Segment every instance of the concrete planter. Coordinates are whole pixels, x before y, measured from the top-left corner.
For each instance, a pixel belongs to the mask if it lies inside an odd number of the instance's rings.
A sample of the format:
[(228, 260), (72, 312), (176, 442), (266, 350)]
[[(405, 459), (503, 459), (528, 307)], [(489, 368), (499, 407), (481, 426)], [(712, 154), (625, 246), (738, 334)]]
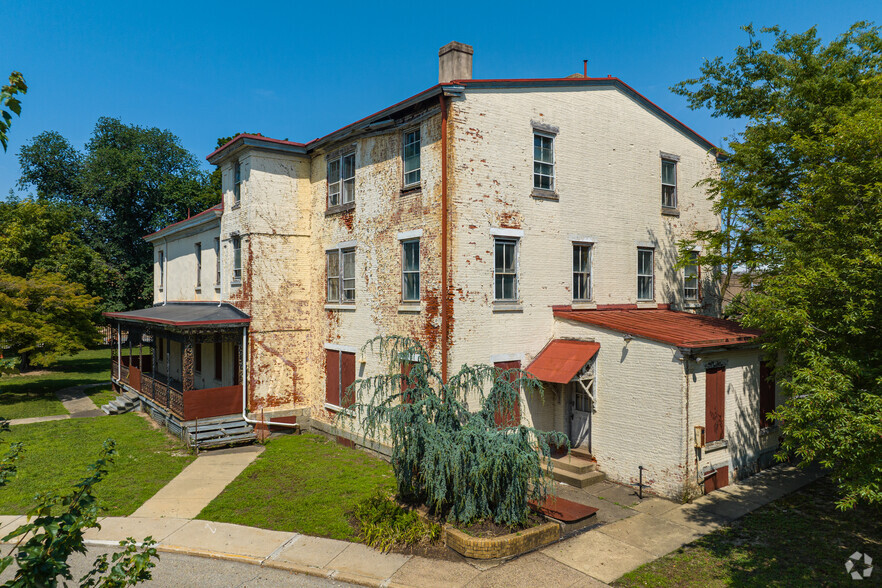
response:
[(466, 557), (478, 559), (495, 559), (516, 556), (539, 548), (559, 540), (561, 533), (561, 528), (559, 524), (554, 522), (548, 522), (532, 528), (499, 537), (487, 538), (474, 537), (448, 525), (444, 525), (444, 539), (448, 547)]

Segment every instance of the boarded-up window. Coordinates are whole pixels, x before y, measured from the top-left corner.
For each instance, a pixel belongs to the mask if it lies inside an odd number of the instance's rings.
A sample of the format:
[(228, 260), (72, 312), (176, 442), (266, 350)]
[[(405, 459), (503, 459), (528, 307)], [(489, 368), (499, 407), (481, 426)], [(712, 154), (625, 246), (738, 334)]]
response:
[(223, 348), (221, 342), (214, 342), (214, 376), (217, 381), (222, 381), (223, 371)]
[(202, 369), (202, 343), (196, 343), (194, 347), (194, 368), (196, 373), (201, 373)]
[(704, 485), (705, 487), (705, 494), (728, 485), (728, 466), (718, 468), (712, 473), (705, 477)]
[[(518, 426), (521, 420), (519, 401), (510, 409), (506, 410), (498, 409), (494, 417), (495, 424), (500, 427)], [(500, 372), (513, 369), (520, 369), (521, 365), (521, 361), (509, 361), (505, 362), (495, 362), (494, 365)], [(513, 372), (507, 375), (508, 381), (513, 382), (517, 379), (517, 374)]]
[(718, 441), (724, 438), (725, 434), (724, 426), (725, 414), (725, 367), (715, 367), (706, 369), (706, 417), (705, 421), (706, 431), (706, 442)]
[(765, 361), (760, 361), (760, 377), (759, 388), (760, 396), (759, 400), (760, 420), (760, 424), (763, 429), (772, 425), (772, 421), (766, 416), (775, 409), (775, 386), (774, 379), (769, 366)]
[(355, 353), (332, 350), (326, 350), (326, 403), (335, 406), (346, 408), (354, 403), (354, 390), (348, 390), (355, 380)]

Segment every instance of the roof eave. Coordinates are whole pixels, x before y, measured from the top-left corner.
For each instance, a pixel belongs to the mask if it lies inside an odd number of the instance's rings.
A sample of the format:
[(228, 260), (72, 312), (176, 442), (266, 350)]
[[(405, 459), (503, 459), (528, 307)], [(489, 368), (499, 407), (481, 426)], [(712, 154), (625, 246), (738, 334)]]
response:
[(247, 148), (254, 148), (289, 155), (299, 155), (303, 156), (307, 155), (307, 150), (305, 145), (291, 142), (285, 142), (267, 138), (263, 138), (246, 135), (239, 135), (207, 156), (206, 158), (211, 164), (218, 165), (235, 154)]
[(223, 208), (216, 206), (188, 218), (169, 225), (153, 233), (144, 236), (141, 238), (150, 243), (170, 236), (175, 234), (217, 221), (223, 215)]

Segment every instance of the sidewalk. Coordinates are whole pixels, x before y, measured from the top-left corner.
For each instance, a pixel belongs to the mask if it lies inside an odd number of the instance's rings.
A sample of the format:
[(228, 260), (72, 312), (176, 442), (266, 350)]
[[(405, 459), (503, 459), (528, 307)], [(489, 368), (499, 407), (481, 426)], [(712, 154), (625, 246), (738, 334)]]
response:
[(56, 397), (60, 400), (69, 414), (15, 419), (8, 421), (11, 426), (78, 418), (104, 416), (104, 412), (99, 409), (93, 402), (90, 397), (84, 394), (84, 390), (94, 387), (111, 385), (110, 381), (100, 383), (75, 386), (62, 389), (55, 392)]
[[(87, 544), (113, 547), (127, 537), (141, 538), (151, 536), (159, 542), (158, 551), (243, 562), (361, 585), (391, 587), (465, 586), (474, 587), (525, 585), (534, 579), (557, 588), (602, 586), (641, 565), (665, 554), (817, 479), (821, 474), (785, 465), (767, 470), (741, 483), (728, 486), (685, 505), (656, 498), (646, 498), (634, 507), (636, 514), (507, 562), (466, 560), (448, 561), (395, 554), (384, 554), (359, 544), (229, 524), (176, 518), (142, 517), (110, 517), (99, 520), (103, 528), (86, 531)], [(24, 522), (24, 517), (2, 516), (0, 520), (0, 536)]]

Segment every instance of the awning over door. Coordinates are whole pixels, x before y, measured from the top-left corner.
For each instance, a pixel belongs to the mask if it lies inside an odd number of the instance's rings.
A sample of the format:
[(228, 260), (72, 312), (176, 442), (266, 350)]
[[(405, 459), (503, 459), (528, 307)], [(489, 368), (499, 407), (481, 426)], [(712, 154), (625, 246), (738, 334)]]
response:
[(600, 344), (595, 342), (555, 339), (550, 342), (536, 357), (526, 370), (542, 381), (565, 384), (571, 381), (594, 356), (600, 348)]

